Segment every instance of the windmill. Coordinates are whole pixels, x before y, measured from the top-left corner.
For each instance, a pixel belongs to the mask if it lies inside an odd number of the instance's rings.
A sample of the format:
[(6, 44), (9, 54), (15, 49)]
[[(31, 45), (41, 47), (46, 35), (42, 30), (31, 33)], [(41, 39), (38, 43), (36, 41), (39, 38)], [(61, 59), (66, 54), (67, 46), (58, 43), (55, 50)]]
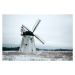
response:
[(36, 34), (34, 34), (34, 32), (38, 26), (41, 21), (39, 18), (33, 27), (31, 32), (26, 26), (22, 25), (21, 30), (22, 39), (19, 51), (24, 52), (36, 52), (36, 48), (34, 39), (34, 35), (42, 44), (44, 44), (44, 40), (43, 40)]

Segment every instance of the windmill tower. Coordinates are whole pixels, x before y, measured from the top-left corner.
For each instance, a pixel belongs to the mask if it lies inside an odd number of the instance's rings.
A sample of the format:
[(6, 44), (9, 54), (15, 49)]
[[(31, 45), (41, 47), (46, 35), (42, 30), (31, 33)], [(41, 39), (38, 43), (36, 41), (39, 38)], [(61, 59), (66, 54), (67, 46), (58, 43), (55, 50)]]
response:
[(34, 35), (43, 45), (44, 43), (44, 42), (38, 35), (34, 34), (33, 34), (37, 27), (41, 21), (41, 19), (40, 21), (39, 18), (35, 24), (32, 29), (34, 31), (30, 31), (26, 26), (22, 25), (21, 30), (22, 39), (19, 51), (24, 52), (28, 52), (26, 53), (32, 52), (36, 52), (36, 47), (35, 46)]

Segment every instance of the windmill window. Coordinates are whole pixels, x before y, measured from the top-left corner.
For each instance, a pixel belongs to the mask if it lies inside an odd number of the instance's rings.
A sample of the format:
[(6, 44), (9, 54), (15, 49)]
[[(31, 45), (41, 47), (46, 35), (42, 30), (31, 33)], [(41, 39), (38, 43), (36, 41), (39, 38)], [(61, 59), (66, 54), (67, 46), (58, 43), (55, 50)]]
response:
[(26, 43), (26, 45), (27, 45), (27, 44)]

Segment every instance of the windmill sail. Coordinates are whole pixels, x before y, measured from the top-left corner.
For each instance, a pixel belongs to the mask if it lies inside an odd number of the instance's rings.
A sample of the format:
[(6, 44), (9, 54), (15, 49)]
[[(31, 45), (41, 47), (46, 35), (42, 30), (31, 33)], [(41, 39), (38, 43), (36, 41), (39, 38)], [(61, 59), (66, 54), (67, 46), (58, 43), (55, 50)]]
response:
[(22, 25), (23, 27), (29, 31), (30, 31), (26, 26)]
[(37, 27), (41, 21), (41, 20), (38, 19), (36, 23), (35, 24), (32, 29), (33, 31), (34, 32)]
[(35, 34), (34, 36), (42, 43), (43, 43), (44, 45), (45, 41), (41, 39), (38, 35)]

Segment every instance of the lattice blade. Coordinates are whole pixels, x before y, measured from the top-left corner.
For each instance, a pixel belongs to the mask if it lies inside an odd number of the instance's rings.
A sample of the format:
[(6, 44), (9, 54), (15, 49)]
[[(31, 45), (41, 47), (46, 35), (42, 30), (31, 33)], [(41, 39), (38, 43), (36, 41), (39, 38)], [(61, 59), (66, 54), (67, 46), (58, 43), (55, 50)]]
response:
[(38, 35), (35, 34), (34, 36), (43, 44), (45, 43), (45, 41), (41, 39)]
[(29, 31), (30, 31), (26, 26), (22, 25), (23, 27)]
[(32, 29), (33, 31), (33, 33), (41, 21), (39, 18), (35, 24)]

